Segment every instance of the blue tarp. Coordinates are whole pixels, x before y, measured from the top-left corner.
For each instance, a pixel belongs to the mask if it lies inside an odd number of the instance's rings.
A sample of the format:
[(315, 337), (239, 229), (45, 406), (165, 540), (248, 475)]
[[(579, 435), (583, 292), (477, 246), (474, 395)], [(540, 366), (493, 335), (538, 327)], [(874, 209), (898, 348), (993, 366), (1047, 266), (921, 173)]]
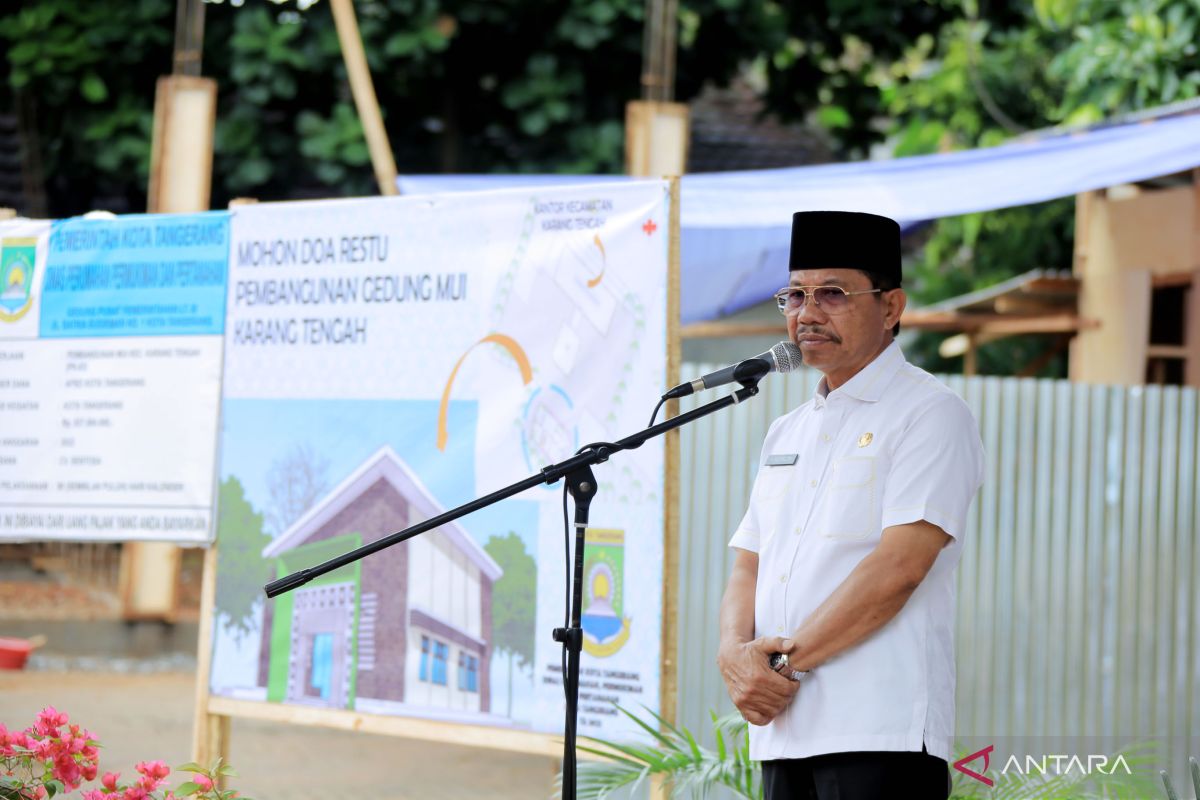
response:
[[(1014, 142), (996, 147), (919, 157), (779, 169), (687, 175), (681, 179), (682, 275), (681, 315), (683, 323), (718, 318), (764, 300), (785, 283), (790, 215), (797, 210), (855, 210), (884, 214), (907, 223), (936, 218), (1036, 203), (1085, 191), (1171, 174), (1200, 166), (1200, 113)], [(399, 177), (398, 184), (403, 194), (560, 185), (629, 180), (623, 176), (540, 175), (427, 175)]]

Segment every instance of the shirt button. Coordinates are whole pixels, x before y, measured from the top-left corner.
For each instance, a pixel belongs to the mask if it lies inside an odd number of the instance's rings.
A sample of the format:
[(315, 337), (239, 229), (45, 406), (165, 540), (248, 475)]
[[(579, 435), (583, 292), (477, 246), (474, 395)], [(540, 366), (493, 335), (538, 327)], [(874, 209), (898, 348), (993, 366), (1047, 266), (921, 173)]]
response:
[(814, 488), (818, 485), (818, 481), (814, 479), (810, 481), (810, 486)]
[(782, 583), (786, 583), (787, 581), (787, 574), (785, 573), (780, 575), (780, 582)]
[(822, 440), (826, 442), (829, 442), (831, 437), (827, 434), (822, 434)]

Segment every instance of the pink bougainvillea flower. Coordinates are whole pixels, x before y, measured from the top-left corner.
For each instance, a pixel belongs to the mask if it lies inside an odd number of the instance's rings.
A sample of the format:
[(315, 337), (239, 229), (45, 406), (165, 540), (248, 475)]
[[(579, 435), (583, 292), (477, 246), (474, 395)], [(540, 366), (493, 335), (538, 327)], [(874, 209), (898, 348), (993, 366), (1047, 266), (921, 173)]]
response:
[(57, 732), (57, 728), (68, 723), (68, 716), (64, 713), (58, 711), (52, 706), (48, 706), (39, 713), (35, 725), (37, 732), (46, 735)]
[(54, 777), (66, 785), (70, 790), (78, 787), (81, 776), (81, 769), (77, 762), (68, 754), (63, 753), (56, 757), (53, 763), (53, 771)]
[(146, 762), (140, 762), (135, 765), (135, 769), (141, 774), (150, 776), (160, 779), (166, 778), (170, 772), (170, 768), (161, 760)]
[(104, 788), (109, 791), (116, 791), (120, 773), (110, 772), (106, 772), (101, 779), (101, 783)]
[(211, 779), (205, 775), (199, 774), (194, 774), (192, 780), (195, 783), (205, 792), (210, 791), (213, 787), (213, 783)]
[(6, 736), (10, 752), (12, 747), (29, 748), (29, 739), (25, 732), (11, 731)]

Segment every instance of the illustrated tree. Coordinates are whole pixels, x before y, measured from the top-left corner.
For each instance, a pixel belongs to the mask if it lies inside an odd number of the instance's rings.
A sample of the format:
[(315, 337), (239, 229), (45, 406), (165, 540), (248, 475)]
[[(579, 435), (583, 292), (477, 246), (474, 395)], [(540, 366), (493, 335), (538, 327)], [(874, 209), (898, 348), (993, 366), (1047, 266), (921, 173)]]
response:
[(511, 717), (514, 663), (523, 668), (533, 661), (535, 642), (537, 567), (535, 560), (526, 552), (523, 540), (513, 531), (502, 537), (491, 536), (485, 546), (485, 550), (503, 570), (503, 574), (493, 587), (492, 603), (493, 645), (508, 654), (508, 706), (506, 715)]
[(328, 490), (328, 475), (329, 461), (306, 444), (295, 444), (291, 449), (273, 461), (267, 475), (269, 502), (265, 517), (265, 530), (269, 536), (277, 535), (285, 530), (317, 501)]
[(224, 615), (230, 629), (242, 636), (250, 633), (254, 606), (262, 595), (262, 587), (271, 577), (269, 563), (262, 558), (261, 551), (272, 540), (263, 530), (263, 515), (255, 510), (247, 499), (241, 482), (232, 475), (221, 483), (219, 491), (219, 510), (217, 530), (218, 554), (217, 583), (215, 605), (218, 612)]

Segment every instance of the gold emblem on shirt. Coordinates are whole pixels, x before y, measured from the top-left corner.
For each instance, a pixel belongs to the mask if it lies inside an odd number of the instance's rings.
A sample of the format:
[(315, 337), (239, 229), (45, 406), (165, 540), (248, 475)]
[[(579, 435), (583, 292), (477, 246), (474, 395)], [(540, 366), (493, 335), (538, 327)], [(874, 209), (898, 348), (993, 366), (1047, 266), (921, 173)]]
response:
[(870, 432), (866, 432), (860, 436), (857, 443), (859, 448), (864, 448), (871, 444), (873, 440), (873, 434)]

